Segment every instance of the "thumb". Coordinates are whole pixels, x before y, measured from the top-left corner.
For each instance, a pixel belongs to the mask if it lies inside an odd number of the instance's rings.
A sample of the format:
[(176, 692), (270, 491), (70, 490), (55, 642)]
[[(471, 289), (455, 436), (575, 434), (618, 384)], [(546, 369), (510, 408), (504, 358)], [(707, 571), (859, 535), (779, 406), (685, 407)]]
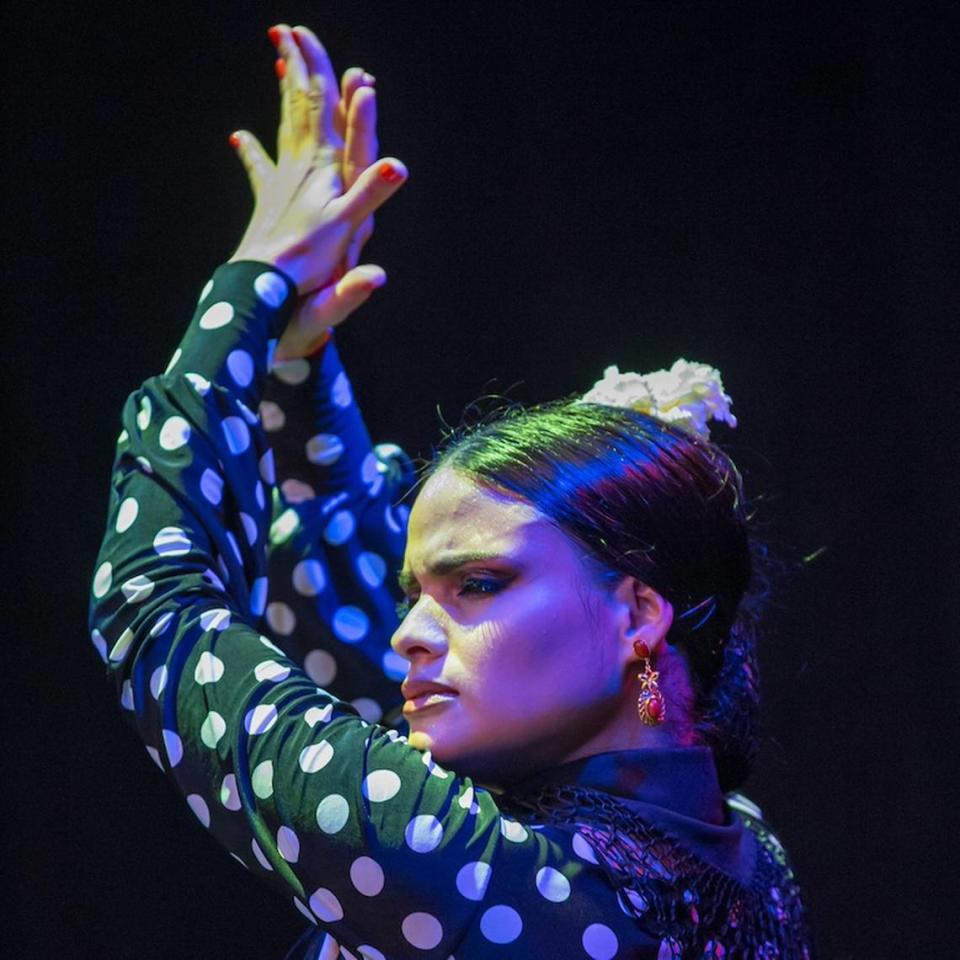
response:
[(331, 328), (340, 324), (363, 304), (371, 295), (374, 290), (382, 286), (386, 281), (386, 273), (379, 265), (366, 264), (353, 267), (335, 284), (324, 288), (309, 297), (305, 306), (305, 313), (312, 328)]

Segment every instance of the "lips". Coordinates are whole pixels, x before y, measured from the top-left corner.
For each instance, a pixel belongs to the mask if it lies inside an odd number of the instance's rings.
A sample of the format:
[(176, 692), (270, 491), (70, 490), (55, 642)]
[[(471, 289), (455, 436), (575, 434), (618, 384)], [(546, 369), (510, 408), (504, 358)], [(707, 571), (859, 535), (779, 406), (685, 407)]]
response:
[(445, 685), (435, 682), (414, 680), (404, 682), (401, 687), (405, 700), (402, 710), (404, 714), (416, 712), (447, 703), (457, 696), (457, 692)]

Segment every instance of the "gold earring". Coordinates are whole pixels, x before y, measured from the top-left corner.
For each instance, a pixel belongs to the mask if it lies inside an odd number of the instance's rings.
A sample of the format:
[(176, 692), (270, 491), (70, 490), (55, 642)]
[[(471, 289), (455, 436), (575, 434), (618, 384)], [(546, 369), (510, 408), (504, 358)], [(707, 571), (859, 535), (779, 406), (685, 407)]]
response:
[(645, 725), (654, 726), (661, 724), (666, 719), (666, 704), (658, 683), (660, 673), (652, 669), (650, 662), (650, 652), (646, 643), (642, 641), (634, 641), (634, 648), (637, 655), (643, 662), (642, 672), (637, 675), (641, 685), (641, 689), (637, 702), (638, 715)]

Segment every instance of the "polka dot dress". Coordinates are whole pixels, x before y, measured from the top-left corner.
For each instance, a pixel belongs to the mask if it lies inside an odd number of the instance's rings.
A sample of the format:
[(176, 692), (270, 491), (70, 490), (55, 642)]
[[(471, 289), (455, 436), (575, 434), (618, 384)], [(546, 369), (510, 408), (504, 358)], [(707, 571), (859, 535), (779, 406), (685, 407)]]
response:
[(375, 960), (406, 958), (654, 958), (674, 955), (621, 908), (586, 839), (503, 815), (493, 795), (409, 747), (396, 726), (406, 662), (391, 653), (388, 642), (395, 625), (393, 579), (402, 554), (406, 510), (396, 504), (413, 479), (408, 461), (396, 447), (372, 447), (332, 342), (314, 358), (270, 366), (274, 344), (292, 312), (296, 291), (288, 279), (263, 263), (239, 262), (221, 266), (203, 290), (193, 321), (163, 375), (150, 379), (127, 400), (113, 474), (108, 524), (92, 583), (91, 641), (117, 686), (122, 711), (135, 723), (150, 757), (176, 784), (193, 816), (250, 872), (269, 885), (308, 921), (313, 932), (299, 944), (297, 957)]

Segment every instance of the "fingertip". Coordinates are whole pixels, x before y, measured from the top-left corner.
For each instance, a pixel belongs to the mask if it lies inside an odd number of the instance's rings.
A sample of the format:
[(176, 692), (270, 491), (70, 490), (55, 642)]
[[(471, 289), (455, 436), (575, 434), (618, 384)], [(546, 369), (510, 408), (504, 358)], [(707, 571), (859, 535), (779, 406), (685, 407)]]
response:
[(378, 175), (382, 180), (391, 185), (396, 184), (408, 178), (409, 174), (405, 165), (399, 160), (395, 158), (385, 158), (378, 163), (377, 171)]
[(229, 134), (228, 141), (229, 145), (235, 150), (239, 149), (242, 143), (241, 135), (239, 131), (235, 131)]

